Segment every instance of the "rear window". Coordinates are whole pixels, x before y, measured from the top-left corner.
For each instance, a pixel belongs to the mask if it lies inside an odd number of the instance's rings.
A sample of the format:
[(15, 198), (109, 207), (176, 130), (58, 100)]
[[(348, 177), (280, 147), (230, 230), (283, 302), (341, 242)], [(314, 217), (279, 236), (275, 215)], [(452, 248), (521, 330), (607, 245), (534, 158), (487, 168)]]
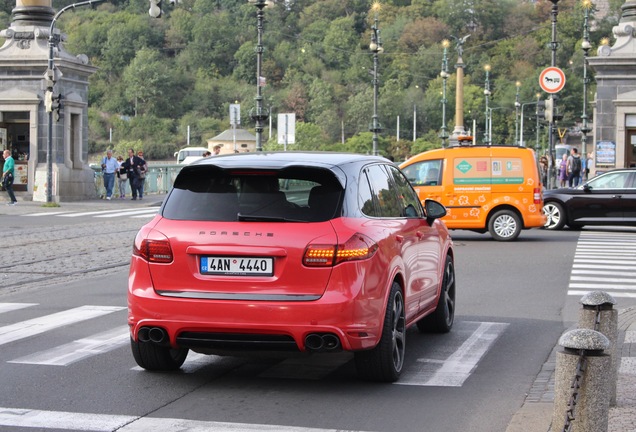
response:
[(342, 188), (333, 174), (328, 170), (304, 167), (280, 170), (235, 169), (225, 170), (214, 166), (204, 165), (184, 168), (175, 180), (174, 187), (164, 206), (163, 215), (166, 219), (205, 221), (275, 221), (310, 222), (325, 221), (338, 216), (341, 206)]

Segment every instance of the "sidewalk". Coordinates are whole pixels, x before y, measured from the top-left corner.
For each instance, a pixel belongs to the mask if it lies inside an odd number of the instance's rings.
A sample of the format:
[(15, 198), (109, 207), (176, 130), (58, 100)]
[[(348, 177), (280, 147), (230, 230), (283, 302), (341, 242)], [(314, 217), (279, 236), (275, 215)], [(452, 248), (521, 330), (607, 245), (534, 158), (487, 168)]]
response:
[[(618, 327), (617, 355), (621, 356), (617, 380), (617, 403), (615, 407), (610, 407), (608, 427), (608, 432), (636, 432), (636, 307), (619, 310)], [(513, 417), (505, 432), (549, 432), (553, 413), (554, 391), (554, 376), (556, 365), (556, 354), (560, 346), (555, 346), (549, 358), (543, 366), (526, 398), (525, 402)], [(556, 425), (550, 432), (559, 432), (563, 430), (563, 425)]]
[(143, 207), (156, 206), (160, 206), (167, 194), (145, 194), (142, 200), (132, 200), (129, 196), (124, 199), (114, 198), (110, 200), (96, 198), (82, 201), (71, 201), (58, 203), (59, 206), (53, 206), (49, 207), (46, 202), (34, 201), (24, 201), (19, 196), (17, 197), (18, 203), (13, 206), (7, 205), (9, 201), (6, 192), (0, 193), (0, 214), (24, 214), (31, 213), (35, 211), (42, 212), (77, 211), (96, 211), (112, 209)]

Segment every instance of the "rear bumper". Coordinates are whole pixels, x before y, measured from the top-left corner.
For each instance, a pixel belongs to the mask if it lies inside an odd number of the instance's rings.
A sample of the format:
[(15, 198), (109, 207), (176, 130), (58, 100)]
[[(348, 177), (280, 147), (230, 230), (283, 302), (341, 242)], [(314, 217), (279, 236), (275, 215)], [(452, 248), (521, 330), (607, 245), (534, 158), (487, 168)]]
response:
[(540, 213), (533, 213), (524, 215), (524, 228), (534, 228), (543, 227), (547, 220), (541, 209)]
[(385, 291), (361, 286), (366, 278), (354, 277), (341, 274), (335, 279), (343, 281), (335, 287), (330, 287), (321, 298), (313, 301), (273, 301), (204, 299), (160, 296), (153, 288), (147, 264), (134, 256), (129, 278), (128, 301), (129, 312), (128, 319), (132, 339), (138, 340), (139, 329), (143, 327), (161, 327), (167, 331), (171, 346), (176, 347), (191, 333), (226, 335), (230, 334), (283, 336), (292, 338), (299, 351), (306, 351), (305, 338), (311, 333), (330, 333), (338, 336), (343, 350), (362, 350), (374, 347), (379, 341), (385, 309)]

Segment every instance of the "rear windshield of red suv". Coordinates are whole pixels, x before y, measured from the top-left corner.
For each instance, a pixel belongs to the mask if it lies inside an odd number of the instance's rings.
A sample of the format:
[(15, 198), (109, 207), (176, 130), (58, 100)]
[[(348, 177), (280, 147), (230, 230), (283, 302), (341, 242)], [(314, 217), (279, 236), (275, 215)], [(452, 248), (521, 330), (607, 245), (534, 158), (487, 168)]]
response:
[(274, 170), (243, 169), (239, 168), (224, 169), (211, 165), (199, 165), (184, 168), (176, 178), (173, 190), (168, 197), (163, 209), (163, 218), (176, 220), (213, 221), (282, 221), (315, 222), (328, 220), (338, 216), (343, 189), (330, 170), (304, 167), (292, 169)]

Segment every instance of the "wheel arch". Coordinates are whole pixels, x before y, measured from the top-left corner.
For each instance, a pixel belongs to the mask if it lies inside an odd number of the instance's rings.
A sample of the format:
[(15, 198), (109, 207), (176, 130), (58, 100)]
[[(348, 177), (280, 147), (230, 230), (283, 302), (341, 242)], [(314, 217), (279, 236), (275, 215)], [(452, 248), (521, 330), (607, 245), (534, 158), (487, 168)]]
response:
[(520, 212), (518, 208), (512, 205), (508, 204), (502, 204), (495, 207), (489, 210), (485, 223), (486, 227), (488, 227), (491, 219), (498, 211), (505, 210), (509, 210), (514, 212), (518, 216), (520, 220), (522, 225), (522, 229), (525, 229), (525, 223), (522, 212)]

